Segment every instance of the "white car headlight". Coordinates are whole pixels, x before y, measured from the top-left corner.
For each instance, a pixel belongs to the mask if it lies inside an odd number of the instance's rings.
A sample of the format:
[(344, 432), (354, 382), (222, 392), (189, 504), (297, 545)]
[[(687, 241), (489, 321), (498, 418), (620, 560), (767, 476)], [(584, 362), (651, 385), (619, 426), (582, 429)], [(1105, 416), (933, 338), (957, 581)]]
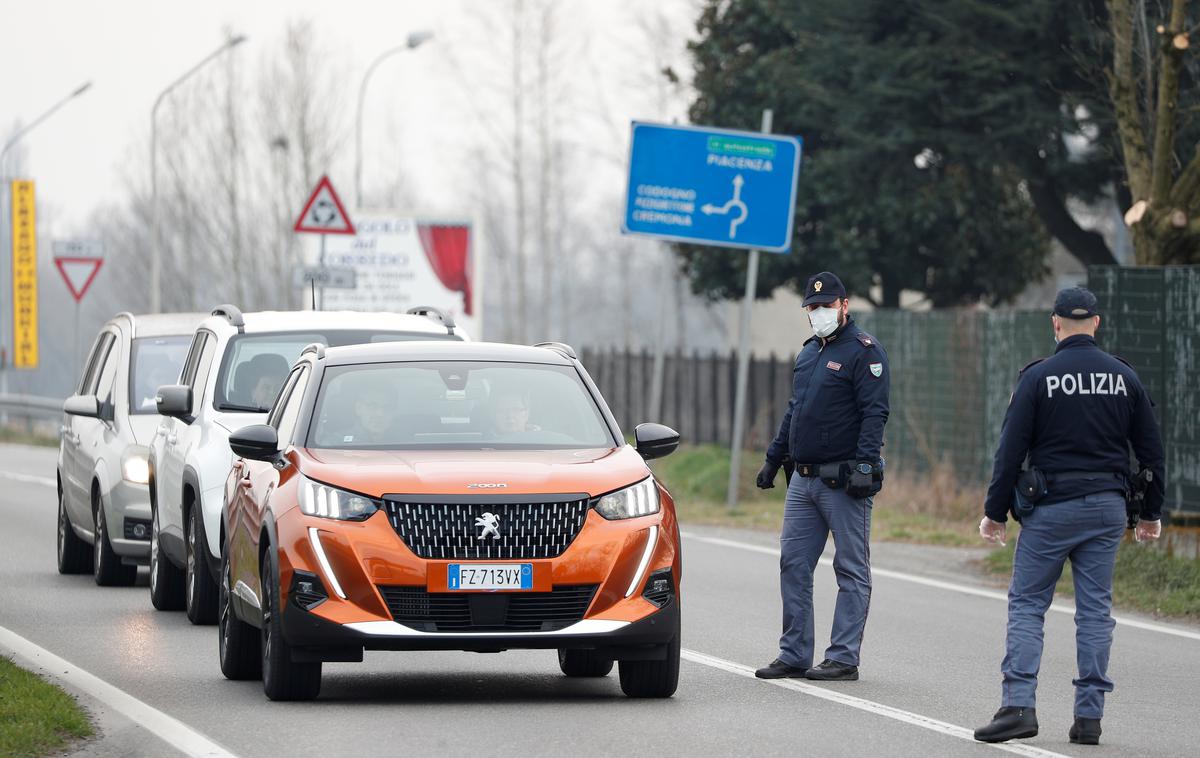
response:
[(147, 484), (149, 480), (149, 474), (147, 448), (139, 445), (133, 445), (126, 448), (122, 456), (121, 463), (122, 478), (126, 481), (137, 484)]
[(649, 477), (636, 484), (602, 496), (594, 501), (594, 508), (603, 517), (610, 520), (628, 519), (657, 513), (660, 509), (660, 498), (654, 477)]
[(341, 520), (364, 520), (373, 514), (382, 507), (381, 502), (356, 493), (349, 492), (303, 478), (299, 485), (300, 491), (299, 502), (302, 512), (308, 515)]

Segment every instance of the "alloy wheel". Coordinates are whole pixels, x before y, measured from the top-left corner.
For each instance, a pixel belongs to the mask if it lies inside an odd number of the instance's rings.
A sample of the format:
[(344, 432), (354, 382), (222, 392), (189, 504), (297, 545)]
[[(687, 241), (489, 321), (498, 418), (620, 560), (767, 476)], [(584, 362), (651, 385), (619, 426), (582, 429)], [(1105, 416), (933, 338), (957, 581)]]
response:
[(157, 592), (157, 579), (159, 556), (159, 541), (158, 537), (159, 519), (156, 507), (152, 514), (151, 544), (150, 549), (150, 586), (152, 594)]

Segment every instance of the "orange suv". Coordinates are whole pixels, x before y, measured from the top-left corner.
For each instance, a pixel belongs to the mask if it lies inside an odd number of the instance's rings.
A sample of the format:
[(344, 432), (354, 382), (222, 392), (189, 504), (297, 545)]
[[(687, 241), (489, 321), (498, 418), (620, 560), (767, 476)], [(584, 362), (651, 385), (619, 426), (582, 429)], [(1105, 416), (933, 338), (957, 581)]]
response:
[(677, 688), (680, 650), (680, 537), (672, 500), (644, 462), (675, 450), (679, 434), (659, 424), (639, 424), (632, 448), (571, 348), (554, 342), (532, 347), (483, 343), (409, 342), (305, 349), (286, 380), (265, 424), (243, 427), (228, 440), (236, 456), (226, 484), (222, 518), (219, 624), (220, 669), (229, 679), (261, 678), (272, 701), (316, 698), (324, 661), (361, 661), (364, 649), (500, 651), (513, 648), (557, 649), (560, 669), (570, 677), (602, 677), (618, 662), (621, 690), (633, 697), (670, 697)]

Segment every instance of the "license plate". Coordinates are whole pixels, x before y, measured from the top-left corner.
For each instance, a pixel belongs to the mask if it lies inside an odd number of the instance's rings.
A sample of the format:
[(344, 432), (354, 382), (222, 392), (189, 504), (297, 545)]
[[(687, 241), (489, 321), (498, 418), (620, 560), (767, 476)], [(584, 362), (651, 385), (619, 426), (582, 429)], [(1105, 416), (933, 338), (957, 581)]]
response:
[(529, 590), (533, 587), (532, 564), (448, 564), (448, 586), (450, 590)]

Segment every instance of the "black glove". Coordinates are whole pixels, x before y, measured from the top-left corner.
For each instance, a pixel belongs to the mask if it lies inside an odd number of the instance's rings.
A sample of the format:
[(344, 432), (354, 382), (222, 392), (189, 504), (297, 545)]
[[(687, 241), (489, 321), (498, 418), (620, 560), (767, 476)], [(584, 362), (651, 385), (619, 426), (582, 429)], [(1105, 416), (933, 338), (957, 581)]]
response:
[(757, 475), (756, 483), (759, 489), (769, 489), (774, 488), (774, 481), (780, 466), (768, 460), (764, 464)]
[(864, 473), (857, 467), (863, 464), (858, 463), (852, 471), (848, 480), (846, 490), (849, 495), (854, 498), (864, 498), (874, 494), (875, 488), (875, 484), (872, 473)]

